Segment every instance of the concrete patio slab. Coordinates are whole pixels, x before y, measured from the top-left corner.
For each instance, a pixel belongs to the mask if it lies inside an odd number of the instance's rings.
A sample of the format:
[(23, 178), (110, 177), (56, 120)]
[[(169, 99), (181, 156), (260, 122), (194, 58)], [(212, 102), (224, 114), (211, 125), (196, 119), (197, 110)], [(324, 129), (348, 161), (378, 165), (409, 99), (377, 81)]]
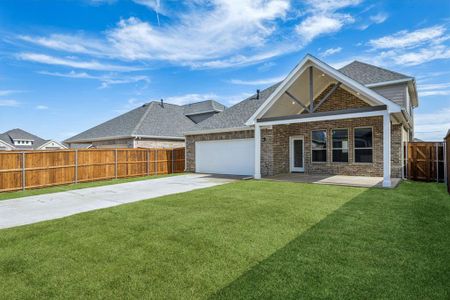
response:
[(32, 196), (22, 198), (0, 201), (0, 228), (7, 228), (70, 216), (75, 214), (119, 205), (167, 195), (191, 191), (198, 189), (211, 187), (228, 183), (238, 179), (237, 177), (217, 176), (202, 174), (188, 174), (177, 176), (146, 180), (98, 187), (75, 190), (57, 193)]
[[(281, 174), (264, 178), (266, 179), (280, 181), (298, 182), (337, 185), (356, 187), (373, 187), (384, 188), (382, 185), (383, 177), (350, 176), (336, 175), (315, 175), (300, 173), (291, 173), (287, 174)], [(391, 180), (392, 184), (390, 188), (394, 188), (401, 182), (401, 178), (392, 178)]]

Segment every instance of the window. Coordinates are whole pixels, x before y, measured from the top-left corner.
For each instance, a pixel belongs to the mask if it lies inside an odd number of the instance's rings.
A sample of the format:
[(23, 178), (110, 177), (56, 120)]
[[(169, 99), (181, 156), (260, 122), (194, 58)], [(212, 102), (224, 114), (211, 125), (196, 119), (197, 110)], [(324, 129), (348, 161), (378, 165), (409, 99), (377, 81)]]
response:
[(335, 162), (348, 162), (348, 129), (334, 129), (336, 130), (332, 130), (332, 161)]
[(365, 128), (354, 128), (354, 140), (355, 156), (354, 160), (358, 163), (373, 163), (373, 145), (372, 141), (373, 139), (372, 128), (367, 127)]
[(312, 138), (311, 136), (312, 144), (312, 162), (326, 162), (327, 160), (327, 145), (326, 130), (314, 130), (316, 131), (312, 131)]

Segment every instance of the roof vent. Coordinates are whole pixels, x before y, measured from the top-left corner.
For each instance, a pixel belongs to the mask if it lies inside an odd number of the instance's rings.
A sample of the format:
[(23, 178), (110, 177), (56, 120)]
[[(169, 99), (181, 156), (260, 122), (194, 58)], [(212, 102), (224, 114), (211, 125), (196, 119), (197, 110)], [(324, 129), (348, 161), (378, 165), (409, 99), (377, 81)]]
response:
[(161, 98), (160, 103), (161, 107), (164, 107), (164, 100), (162, 99)]
[(260, 98), (260, 91), (258, 88), (256, 91), (256, 99), (259, 100)]

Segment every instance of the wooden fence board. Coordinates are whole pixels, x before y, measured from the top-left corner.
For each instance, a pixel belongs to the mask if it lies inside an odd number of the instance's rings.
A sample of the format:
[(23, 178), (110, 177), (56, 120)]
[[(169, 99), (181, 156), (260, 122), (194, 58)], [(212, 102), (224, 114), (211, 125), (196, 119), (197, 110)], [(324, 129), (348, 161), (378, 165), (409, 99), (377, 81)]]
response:
[(429, 142), (409, 142), (407, 145), (407, 178), (412, 180), (425, 181), (437, 181), (442, 182), (444, 179), (443, 170), (444, 172), (443, 147), (443, 143)]
[[(183, 147), (174, 149), (91, 149), (69, 150), (39, 151), (13, 152), (0, 152), (0, 192), (52, 186), (57, 185), (108, 179), (184, 172), (185, 164), (185, 151)], [(25, 165), (21, 166), (24, 158)]]

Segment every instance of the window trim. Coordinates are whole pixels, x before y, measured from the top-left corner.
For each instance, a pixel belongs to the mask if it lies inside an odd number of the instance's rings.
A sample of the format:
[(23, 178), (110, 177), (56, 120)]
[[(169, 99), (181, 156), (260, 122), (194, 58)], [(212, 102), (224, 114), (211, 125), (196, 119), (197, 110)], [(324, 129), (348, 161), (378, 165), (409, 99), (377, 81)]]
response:
[[(321, 164), (328, 163), (328, 139), (328, 129), (324, 128), (325, 129), (311, 129), (310, 134), (310, 159), (312, 164)], [(326, 143), (325, 142), (326, 148), (325, 147), (326, 154), (326, 160), (324, 161), (313, 161), (313, 142), (312, 135), (314, 131), (325, 131)], [(316, 150), (319, 151), (321, 150)]]
[[(373, 164), (374, 162), (374, 130), (373, 126), (359, 126), (353, 128), (353, 163), (358, 164), (367, 164), (365, 165)], [(355, 144), (356, 139), (355, 138), (355, 130), (358, 129), (363, 129), (365, 128), (370, 128), (372, 131), (372, 137), (371, 139), (372, 147), (367, 147), (363, 148), (359, 147), (357, 148)], [(371, 149), (372, 151), (372, 162), (357, 162), (356, 159), (356, 150), (359, 149)]]
[[(350, 129), (348, 128), (332, 128), (331, 131), (331, 161), (334, 163), (348, 163), (350, 162), (350, 158), (348, 154), (347, 160), (346, 162), (344, 161), (334, 161), (333, 154), (333, 150), (341, 150), (345, 148), (334, 148), (333, 143), (333, 131), (336, 130), (347, 130), (347, 139), (348, 145), (347, 150), (349, 155), (350, 151)], [(373, 136), (372, 137), (373, 139)]]

